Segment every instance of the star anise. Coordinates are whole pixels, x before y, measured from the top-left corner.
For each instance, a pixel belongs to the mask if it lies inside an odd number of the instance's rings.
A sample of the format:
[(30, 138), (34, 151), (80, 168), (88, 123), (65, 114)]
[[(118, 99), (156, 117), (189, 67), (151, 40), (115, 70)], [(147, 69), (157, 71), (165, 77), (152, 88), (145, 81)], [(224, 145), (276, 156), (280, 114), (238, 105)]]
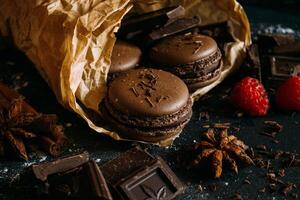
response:
[[(6, 152), (4, 146), (6, 146), (13, 150), (14, 153), (20, 158), (26, 160), (28, 159), (26, 148), (26, 144), (29, 142), (33, 142), (37, 143), (39, 147), (54, 156), (60, 153), (61, 145), (65, 145), (66, 139), (63, 134), (62, 127), (56, 124), (57, 123), (57, 119), (56, 115), (52, 115), (40, 114), (33, 110), (35, 112), (30, 112), (24, 109), (24, 105), (28, 105), (22, 98), (18, 98), (11, 101), (11, 103), (6, 103), (0, 102), (0, 143), (4, 144), (0, 149), (5, 156)], [(58, 141), (59, 138), (61, 138), (59, 144), (53, 141)]]
[(223, 169), (223, 164), (226, 163), (233, 172), (238, 173), (238, 163), (242, 163), (246, 165), (254, 164), (252, 160), (246, 153), (247, 147), (242, 141), (237, 139), (234, 135), (228, 135), (227, 129), (223, 129), (218, 133), (213, 129), (208, 129), (208, 131), (203, 134), (201, 141), (193, 145), (192, 149), (197, 155), (192, 162), (192, 166), (195, 167), (201, 165), (205, 165), (210, 164), (213, 174), (214, 178), (218, 178), (221, 176)]

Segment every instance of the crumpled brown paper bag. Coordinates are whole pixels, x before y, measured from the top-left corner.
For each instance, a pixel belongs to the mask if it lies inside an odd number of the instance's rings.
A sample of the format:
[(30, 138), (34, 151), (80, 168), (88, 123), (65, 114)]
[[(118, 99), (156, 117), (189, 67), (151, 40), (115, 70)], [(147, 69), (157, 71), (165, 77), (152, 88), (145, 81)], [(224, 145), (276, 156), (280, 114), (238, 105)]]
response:
[[(79, 114), (95, 131), (108, 135), (117, 140), (123, 139), (119, 134), (106, 130), (97, 119), (98, 106), (106, 93), (106, 79), (109, 68), (112, 49), (116, 39), (114, 33), (118, 31), (122, 18), (129, 12), (136, 12), (140, 13), (152, 11), (168, 6), (181, 5), (185, 7), (189, 16), (200, 16), (203, 25), (227, 21), (235, 41), (227, 45), (224, 60), (224, 68), (220, 79), (214, 83), (193, 93), (192, 97), (196, 99), (210, 90), (218, 84), (227, 76), (240, 65), (245, 55), (245, 48), (251, 43), (250, 26), (246, 15), (242, 7), (234, 0), (117, 0), (0, 0), (0, 35), (5, 36), (11, 35), (17, 47), (21, 49), (31, 60), (52, 89), (61, 104)], [(163, 146), (171, 144), (174, 139), (158, 143)]]

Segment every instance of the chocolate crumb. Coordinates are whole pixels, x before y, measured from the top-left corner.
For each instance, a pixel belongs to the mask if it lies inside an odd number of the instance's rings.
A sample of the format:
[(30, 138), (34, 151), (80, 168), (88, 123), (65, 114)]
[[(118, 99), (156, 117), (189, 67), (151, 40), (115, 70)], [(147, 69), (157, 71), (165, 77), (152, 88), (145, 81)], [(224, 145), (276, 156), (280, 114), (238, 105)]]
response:
[(239, 118), (243, 117), (244, 113), (243, 112), (239, 112), (239, 111), (235, 113), (235, 116)]
[(250, 185), (251, 183), (251, 181), (247, 178), (242, 182), (245, 184), (246, 184)]
[(217, 190), (217, 186), (214, 184), (208, 186), (211, 191), (214, 192)]
[(258, 145), (257, 144), (256, 149), (262, 151), (267, 151), (267, 147), (264, 145)]
[(264, 188), (257, 190), (261, 193), (265, 193), (266, 192), (266, 188), (264, 186)]
[(295, 184), (291, 183), (287, 183), (286, 185), (281, 188), (281, 192), (286, 196), (289, 195), (287, 194), (293, 190), (293, 185)]
[(296, 193), (292, 193), (292, 197), (295, 199), (298, 199), (298, 194)]
[(210, 120), (210, 116), (209, 116), (208, 112), (200, 112), (199, 116), (199, 120), (201, 121), (208, 122)]
[(268, 184), (270, 185), (268, 186), (270, 191), (273, 192), (275, 192), (277, 188), (275, 183), (270, 183), (272, 184)]
[(200, 193), (203, 192), (203, 188), (201, 184), (198, 185), (198, 190)]
[(280, 177), (284, 177), (285, 175), (285, 170), (284, 169), (280, 169), (278, 170), (278, 174)]
[(233, 200), (243, 200), (242, 196), (238, 193), (236, 193), (233, 198)]

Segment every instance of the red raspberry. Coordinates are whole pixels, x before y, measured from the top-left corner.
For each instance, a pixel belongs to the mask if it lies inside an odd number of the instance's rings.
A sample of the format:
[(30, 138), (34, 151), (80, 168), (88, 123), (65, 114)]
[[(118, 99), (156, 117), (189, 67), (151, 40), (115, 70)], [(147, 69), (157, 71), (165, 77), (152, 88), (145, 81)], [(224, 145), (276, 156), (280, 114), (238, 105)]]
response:
[(295, 76), (297, 77), (292, 77), (286, 80), (278, 89), (276, 93), (276, 105), (280, 108), (284, 110), (293, 110), (300, 111), (300, 76)]
[(245, 77), (239, 82), (235, 85), (231, 92), (231, 100), (233, 104), (234, 105), (252, 116), (263, 116), (267, 114), (269, 107), (269, 100), (265, 90), (263, 86), (257, 79), (249, 77)]

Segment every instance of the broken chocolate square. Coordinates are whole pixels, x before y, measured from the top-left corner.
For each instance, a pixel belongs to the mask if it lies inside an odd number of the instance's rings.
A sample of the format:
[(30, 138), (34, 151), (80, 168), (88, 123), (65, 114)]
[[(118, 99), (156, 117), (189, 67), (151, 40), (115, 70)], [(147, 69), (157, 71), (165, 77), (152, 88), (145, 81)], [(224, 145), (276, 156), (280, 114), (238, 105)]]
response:
[(161, 199), (168, 200), (173, 198), (184, 190), (184, 186), (172, 171), (167, 165), (161, 158), (155, 158), (146, 152), (139, 148), (135, 148), (126, 152), (119, 157), (115, 159), (104, 164), (101, 168), (105, 177), (107, 181), (110, 185), (116, 192), (120, 198), (128, 200), (151, 199)]
[(185, 9), (181, 6), (176, 6), (178, 7), (170, 7), (144, 14), (140, 15), (131, 16), (127, 18), (124, 19), (121, 25), (121, 27), (118, 33), (119, 36), (121, 37), (129, 40), (134, 38), (142, 34), (145, 34), (151, 32), (152, 30), (169, 24), (180, 18), (184, 17), (185, 13)]
[(185, 18), (179, 19), (168, 25), (162, 27), (158, 29), (152, 31), (148, 36), (151, 41), (153, 41), (161, 39), (165, 37), (169, 36), (186, 31), (190, 30), (199, 26), (201, 21), (200, 20), (199, 18), (195, 17), (193, 18)]

